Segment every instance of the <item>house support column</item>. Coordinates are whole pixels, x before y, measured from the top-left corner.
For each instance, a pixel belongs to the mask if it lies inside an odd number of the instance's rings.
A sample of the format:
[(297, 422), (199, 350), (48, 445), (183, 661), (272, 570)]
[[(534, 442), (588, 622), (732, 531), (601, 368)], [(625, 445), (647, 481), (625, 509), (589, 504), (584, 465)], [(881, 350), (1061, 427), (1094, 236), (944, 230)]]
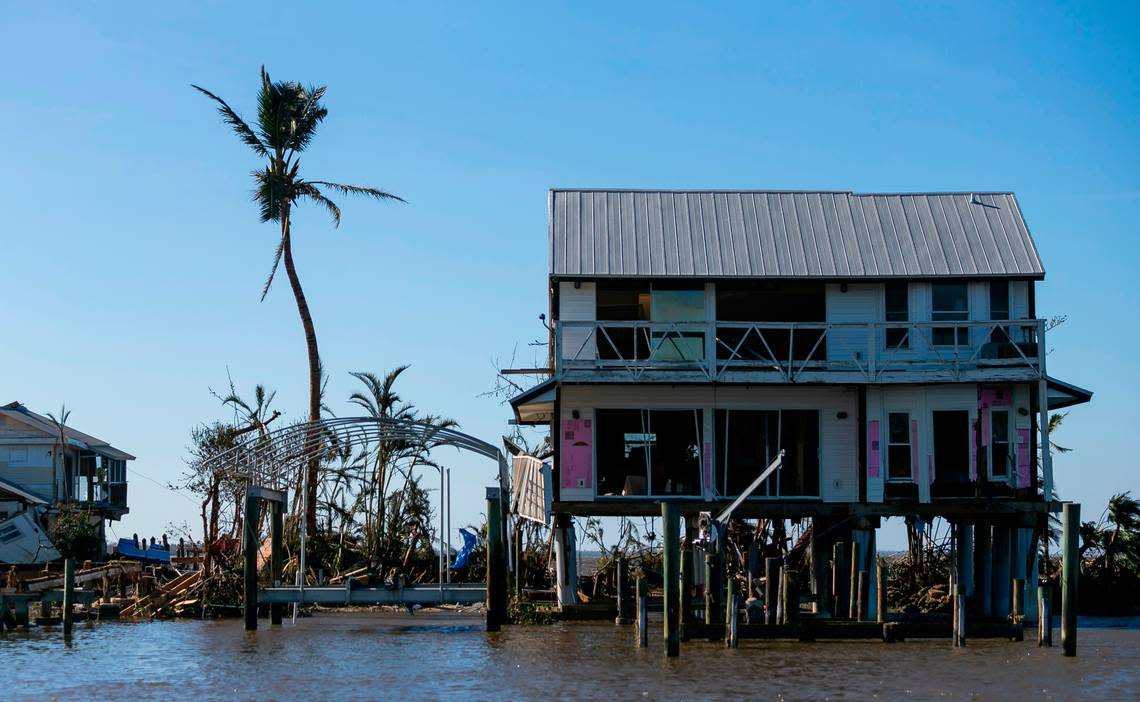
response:
[(245, 502), (243, 532), (243, 549), (244, 561), (243, 565), (244, 585), (243, 589), (244, 621), (245, 630), (252, 631), (257, 629), (257, 578), (258, 524), (260, 509), (260, 498), (247, 489), (245, 496)]
[(1003, 617), (1009, 615), (1011, 604), (1010, 598), (1011, 592), (1011, 528), (1003, 526), (995, 526), (993, 530), (992, 557), (993, 564), (992, 579), (992, 616)]
[(501, 496), (499, 487), (486, 488), (487, 530), (487, 572), (486, 576), (487, 598), (486, 631), (498, 631), (506, 620), (507, 614), (507, 587), (508, 583), (507, 564), (504, 541), (504, 525), (501, 513)]
[(992, 553), (992, 529), (990, 525), (980, 524), (975, 526), (975, 538), (974, 567), (977, 585), (975, 589), (975, 610), (978, 615), (984, 617), (993, 616), (992, 579), (993, 566)]
[(662, 502), (663, 564), (664, 590), (664, 630), (665, 652), (668, 657), (678, 656), (680, 639), (679, 624), (680, 600), (679, 595), (680, 583), (679, 560), (680, 556), (679, 515), (676, 504), (671, 502)]
[(572, 520), (568, 514), (555, 514), (554, 519), (554, 530), (556, 569), (556, 587), (559, 606), (577, 604), (577, 585), (575, 532)]
[[(270, 581), (274, 587), (281, 587), (282, 583), (283, 548), (283, 506), (281, 502), (273, 501), (270, 504), (270, 521), (271, 543), (270, 568)], [(273, 603), (270, 605), (271, 625), (278, 625), (282, 623), (283, 603)]]
[(1062, 591), (1062, 626), (1061, 637), (1064, 656), (1075, 656), (1077, 643), (1077, 616), (1078, 596), (1080, 505), (1076, 503), (1066, 503), (1063, 507), (1063, 533), (1062, 546), (1063, 550)]

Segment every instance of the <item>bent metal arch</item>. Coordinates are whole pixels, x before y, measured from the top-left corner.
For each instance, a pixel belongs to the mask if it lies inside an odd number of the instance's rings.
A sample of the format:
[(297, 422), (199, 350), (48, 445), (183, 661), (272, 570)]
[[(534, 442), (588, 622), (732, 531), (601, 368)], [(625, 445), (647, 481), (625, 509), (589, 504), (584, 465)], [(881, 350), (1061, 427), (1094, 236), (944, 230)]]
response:
[[(250, 433), (235, 446), (205, 462), (203, 467), (222, 470), (247, 479), (243, 541), (245, 560), (245, 627), (256, 630), (257, 598), (256, 558), (259, 546), (257, 529), (261, 500), (269, 501), (271, 541), (270, 571), (274, 586), (280, 586), (282, 558), (283, 512), (286, 505), (286, 491), (304, 481), (310, 460), (328, 458), (334, 451), (367, 447), (383, 441), (409, 441), (428, 450), (448, 445), (498, 461), (498, 494), (498, 538), (487, 540), (501, 545), (506, 534), (504, 500), (509, 492), (510, 480), (507, 462), (501, 450), (486, 442), (456, 430), (423, 422), (372, 417), (326, 419), (293, 425), (265, 433)], [(301, 527), (300, 572), (304, 572), (306, 534), (302, 518)], [(276, 603), (271, 605), (271, 622), (281, 624), (281, 605)], [(303, 578), (299, 578), (296, 603), (304, 600)], [(489, 610), (499, 608), (488, 597)]]

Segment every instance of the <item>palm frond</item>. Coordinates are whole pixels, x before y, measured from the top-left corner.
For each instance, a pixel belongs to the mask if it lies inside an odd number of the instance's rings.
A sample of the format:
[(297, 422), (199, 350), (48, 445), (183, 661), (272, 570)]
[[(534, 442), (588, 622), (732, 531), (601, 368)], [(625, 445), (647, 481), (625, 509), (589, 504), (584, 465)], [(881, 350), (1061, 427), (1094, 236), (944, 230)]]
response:
[(274, 279), (276, 271), (277, 271), (283, 254), (285, 241), (283, 237), (279, 242), (275, 252), (274, 258), (270, 273), (264, 283), (260, 298), (260, 301), (264, 301)]
[(205, 95), (219, 104), (219, 113), (223, 116), (223, 120), (232, 127), (235, 132), (244, 143), (249, 146), (260, 156), (267, 156), (269, 152), (264, 143), (258, 137), (251, 128), (223, 99), (211, 92), (197, 85), (192, 84), (192, 87)]
[(341, 220), (341, 212), (338, 206), (332, 201), (321, 193), (320, 190), (309, 183), (300, 183), (296, 185), (296, 190), (300, 196), (308, 198), (316, 203), (324, 206), (328, 211), (334, 222), (334, 227), (338, 228)]
[(407, 204), (405, 200), (399, 196), (374, 188), (326, 181), (315, 180), (307, 182), (314, 185), (318, 185), (330, 188), (344, 195), (363, 195), (375, 198), (379, 200), (392, 200)]

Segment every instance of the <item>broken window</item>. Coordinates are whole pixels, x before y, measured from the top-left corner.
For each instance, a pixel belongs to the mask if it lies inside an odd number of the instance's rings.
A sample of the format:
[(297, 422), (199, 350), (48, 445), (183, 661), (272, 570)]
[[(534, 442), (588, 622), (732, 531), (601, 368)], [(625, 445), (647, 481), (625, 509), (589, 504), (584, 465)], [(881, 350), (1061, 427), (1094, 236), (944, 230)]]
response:
[[(935, 283), (931, 285), (932, 295), (931, 320), (935, 322), (946, 321), (965, 321), (969, 320), (968, 297), (968, 287), (966, 283)], [(934, 346), (968, 346), (968, 328), (964, 326), (950, 326), (946, 327), (935, 327), (932, 333)]]
[[(600, 322), (609, 321), (632, 322), (649, 320), (650, 308), (650, 298), (648, 286), (615, 284), (604, 285), (599, 284), (596, 293), (596, 319)], [(644, 359), (648, 357), (649, 340), (631, 325), (600, 325), (596, 341), (599, 358), (632, 360), (638, 358)]]
[(889, 480), (911, 480), (913, 474), (909, 412), (889, 412), (888, 417), (887, 461), (888, 465), (887, 476)]
[(1009, 414), (1007, 410), (991, 409), (990, 414), (990, 452), (991, 456), (990, 467), (990, 477), (995, 480), (1002, 481), (1008, 480), (1012, 472), (1013, 453), (1010, 444)]
[(819, 433), (819, 412), (815, 410), (717, 410), (716, 415), (716, 451), (718, 471), (717, 489), (720, 494), (733, 497), (742, 493), (776, 457), (781, 449), (785, 450), (784, 460), (780, 468), (755, 492), (754, 496), (818, 496), (820, 488)]
[(597, 491), (599, 496), (668, 495), (700, 496), (701, 492), (701, 444), (702, 410), (598, 409), (595, 413), (595, 447), (597, 463)]
[[(1010, 286), (1009, 281), (992, 281), (989, 286), (990, 320), (1011, 320), (1010, 299)], [(1003, 326), (994, 329), (991, 335), (991, 342), (1010, 342), (1008, 327)]]
[[(894, 282), (885, 284), (885, 322), (909, 322), (909, 287), (907, 283)], [(910, 348), (909, 331), (906, 327), (887, 327), (885, 334), (885, 342), (887, 350), (904, 350)]]
[(700, 360), (704, 358), (705, 329), (704, 324), (707, 318), (704, 289), (670, 289), (654, 285), (650, 297), (650, 320), (656, 323), (651, 331), (652, 359), (666, 361), (685, 361)]
[(787, 361), (790, 357), (794, 360), (820, 360), (826, 358), (826, 343), (821, 329), (790, 329), (784, 323), (821, 323), (826, 321), (826, 304), (825, 285), (820, 283), (731, 282), (716, 285), (718, 322), (734, 322), (777, 323), (777, 328), (750, 329), (743, 325), (717, 326), (717, 358), (750, 361)]

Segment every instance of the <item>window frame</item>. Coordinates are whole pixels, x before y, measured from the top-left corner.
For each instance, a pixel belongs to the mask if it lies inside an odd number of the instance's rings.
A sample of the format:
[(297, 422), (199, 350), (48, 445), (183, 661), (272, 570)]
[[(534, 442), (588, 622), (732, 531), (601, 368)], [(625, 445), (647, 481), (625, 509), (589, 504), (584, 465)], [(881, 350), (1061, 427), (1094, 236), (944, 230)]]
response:
[[(883, 425), (884, 467), (885, 481), (889, 483), (907, 483), (914, 482), (917, 468), (914, 464), (913, 451), (912, 422), (914, 413), (908, 408), (886, 409)], [(906, 477), (892, 475), (891, 450), (892, 446), (905, 446), (907, 450), (907, 462), (910, 468)], [(891, 429), (890, 425), (892, 415), (904, 415), (906, 424), (906, 443), (891, 442)]]
[[(989, 408), (989, 442), (986, 448), (987, 470), (987, 478), (992, 482), (998, 482), (1011, 483), (1016, 473), (1017, 467), (1016, 444), (1013, 440), (1013, 418), (1009, 408)], [(995, 473), (994, 447), (997, 442), (994, 427), (995, 418), (999, 413), (1006, 417), (1005, 439), (1002, 443), (1006, 446), (1006, 471), (1003, 475)]]
[[(910, 286), (909, 282), (888, 282), (883, 284), (883, 318), (885, 322), (911, 322)], [(883, 348), (889, 352), (900, 351), (910, 351), (912, 347), (909, 327), (902, 329), (887, 327), (884, 331)], [(901, 319), (892, 319), (892, 314), (898, 315), (898, 310), (892, 310), (890, 306), (890, 290), (893, 286), (897, 290), (901, 288), (905, 305)], [(892, 343), (892, 333), (902, 332), (901, 340), (897, 343)]]
[[(933, 346), (943, 348), (966, 348), (970, 346), (969, 322), (971, 318), (970, 301), (970, 284), (966, 282), (935, 282), (930, 284), (930, 322), (949, 322), (949, 326), (941, 327), (932, 327), (931, 336), (931, 342)], [(935, 291), (940, 287), (948, 287), (951, 286), (960, 286), (964, 289), (965, 310), (940, 310), (935, 307)], [(939, 343), (939, 331), (953, 330), (954, 343)], [(951, 315), (962, 315), (961, 319), (945, 316), (940, 318), (939, 315)], [(957, 322), (966, 322), (968, 325), (954, 324)]]

